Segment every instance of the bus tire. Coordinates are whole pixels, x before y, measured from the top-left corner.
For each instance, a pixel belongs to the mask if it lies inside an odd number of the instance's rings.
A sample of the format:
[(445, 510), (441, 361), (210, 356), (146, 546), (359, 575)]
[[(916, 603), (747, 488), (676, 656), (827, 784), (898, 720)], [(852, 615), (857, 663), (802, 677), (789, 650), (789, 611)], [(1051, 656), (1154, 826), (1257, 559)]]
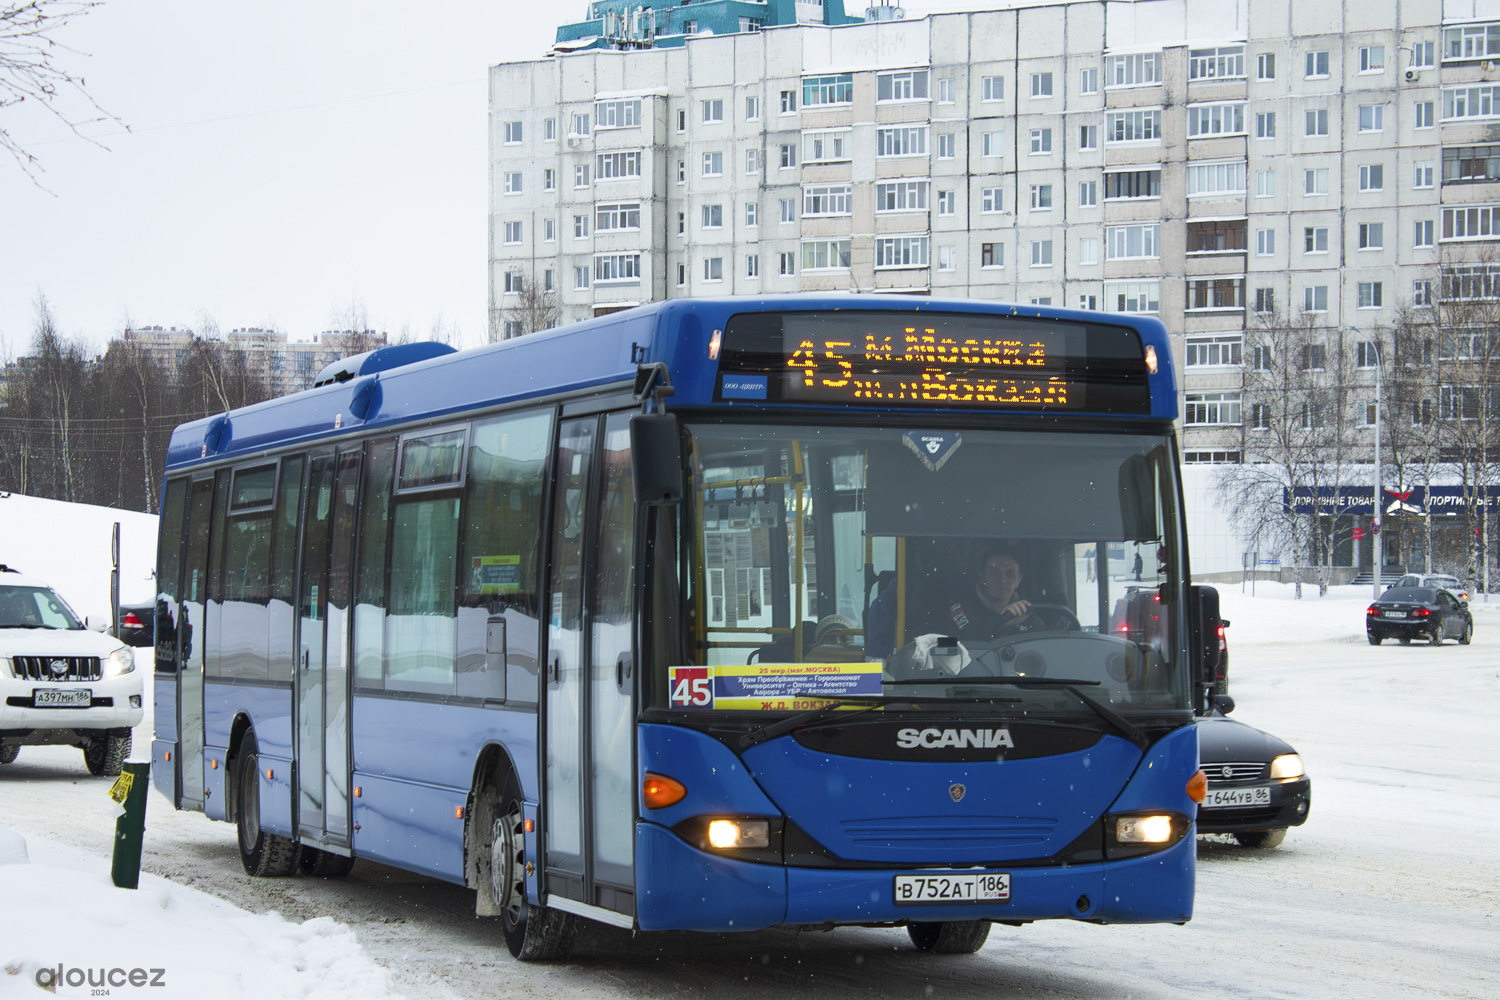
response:
[(15, 745), (8, 745), (6, 746), (0, 746), (0, 764), (8, 764), (13, 762), (17, 759), (19, 751), (19, 746)]
[(302, 874), (327, 878), (340, 878), (348, 875), (353, 868), (354, 858), (328, 852), (320, 849), (304, 846), (301, 852), (299, 868)]
[(974, 921), (918, 922), (908, 924), (907, 931), (914, 945), (920, 950), (942, 954), (974, 954), (984, 945), (990, 930), (990, 922), (984, 919)]
[(494, 911), (499, 913), (506, 946), (512, 956), (521, 961), (548, 961), (566, 957), (572, 951), (576, 925), (571, 915), (556, 909), (530, 904), (526, 897), (526, 853), (524, 837), (522, 796), (518, 781), (512, 773), (506, 779), (498, 795), (488, 838), (489, 884), (477, 890), (490, 893)]
[(235, 779), (235, 811), (238, 843), (244, 869), (251, 877), (278, 877), (296, 874), (299, 866), (301, 847), (290, 839), (266, 832), (259, 825), (259, 781), (258, 748), (253, 732), (247, 732), (242, 740), (236, 762)]

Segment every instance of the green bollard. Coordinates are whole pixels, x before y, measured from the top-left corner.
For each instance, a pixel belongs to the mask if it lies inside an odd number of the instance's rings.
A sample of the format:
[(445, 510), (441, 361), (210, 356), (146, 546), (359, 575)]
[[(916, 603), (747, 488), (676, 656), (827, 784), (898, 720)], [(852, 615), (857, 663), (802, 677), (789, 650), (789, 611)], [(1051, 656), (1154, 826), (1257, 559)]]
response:
[(123, 806), (124, 812), (117, 820), (112, 863), (112, 879), (115, 887), (137, 889), (143, 846), (144, 820), (149, 780), (150, 763), (123, 763), (121, 775), (110, 789), (110, 797)]

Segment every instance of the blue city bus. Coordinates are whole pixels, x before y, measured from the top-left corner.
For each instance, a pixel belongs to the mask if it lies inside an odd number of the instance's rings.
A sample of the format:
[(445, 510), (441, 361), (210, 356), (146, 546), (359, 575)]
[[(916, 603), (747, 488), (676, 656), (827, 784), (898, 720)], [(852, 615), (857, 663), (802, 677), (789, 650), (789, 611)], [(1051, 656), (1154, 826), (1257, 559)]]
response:
[(329, 366), (314, 389), (180, 426), (171, 437), (161, 505), (154, 691), (154, 782), (175, 806), (236, 824), (244, 869), (253, 876), (344, 875), (361, 858), (475, 888), (477, 915), (498, 916), (509, 951), (523, 960), (566, 955), (581, 918), (635, 930), (747, 931), (778, 926), (903, 926), (922, 950), (977, 951), (992, 926), (1060, 917), (1097, 923), (1186, 922), (1193, 911), (1195, 809), (1203, 790), (1193, 719), (1214, 673), (1217, 593), (1190, 583), (1173, 419), (1178, 411), (1167, 331), (1153, 318), (905, 296), (802, 295), (667, 301), (460, 353), (435, 343), (387, 347)]

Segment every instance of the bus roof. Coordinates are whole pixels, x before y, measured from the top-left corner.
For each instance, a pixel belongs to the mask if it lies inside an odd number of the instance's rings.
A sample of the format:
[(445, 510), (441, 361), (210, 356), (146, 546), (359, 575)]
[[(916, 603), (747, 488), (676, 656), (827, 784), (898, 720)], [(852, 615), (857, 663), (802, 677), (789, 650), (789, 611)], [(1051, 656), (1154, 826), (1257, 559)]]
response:
[(738, 313), (788, 311), (884, 311), (910, 313), (969, 313), (1101, 323), (1132, 328), (1160, 360), (1156, 371), (1149, 376), (1150, 412), (1130, 419), (1172, 420), (1177, 416), (1177, 397), (1167, 330), (1156, 318), (1096, 313), (997, 302), (893, 295), (803, 294), (667, 300), (479, 348), (440, 356), (327, 385), (181, 425), (173, 432), (165, 465), (173, 470), (376, 428), (419, 422), (525, 399), (633, 384), (638, 364), (662, 362), (669, 367), (675, 392), (667, 402), (670, 408), (735, 404), (714, 403), (718, 362), (709, 358), (710, 337)]

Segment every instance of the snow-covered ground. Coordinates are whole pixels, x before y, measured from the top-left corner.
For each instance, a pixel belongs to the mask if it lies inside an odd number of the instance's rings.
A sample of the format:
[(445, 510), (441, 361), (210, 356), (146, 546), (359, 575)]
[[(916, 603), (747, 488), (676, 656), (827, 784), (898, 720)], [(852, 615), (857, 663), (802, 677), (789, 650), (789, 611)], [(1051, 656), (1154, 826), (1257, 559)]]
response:
[[(974, 958), (916, 954), (900, 930), (850, 928), (829, 934), (781, 932), (748, 935), (641, 935), (595, 927), (585, 937), (578, 958), (563, 966), (520, 965), (506, 955), (493, 920), (474, 919), (472, 892), (362, 861), (347, 879), (250, 880), (240, 870), (233, 828), (149, 799), (142, 889), (132, 893), (108, 885), (113, 814), (105, 779), (88, 778), (77, 749), (29, 747), (0, 771), (0, 824), (26, 837), (31, 863), (0, 868), (0, 997), (35, 996), (36, 967), (166, 967), (169, 995), (262, 998), (289, 996), (514, 996), (567, 1000), (735, 994), (737, 1000), (783, 1000), (793, 994), (840, 998), (1284, 998), (1500, 998), (1500, 739), (1500, 603), (1473, 602), (1477, 632), (1473, 646), (1366, 645), (1362, 630), (1370, 589), (1347, 587), (1293, 601), (1290, 588), (1260, 583), (1253, 598), (1236, 586), (1220, 586), (1229, 633), (1235, 717), (1284, 737), (1304, 755), (1313, 784), (1312, 816), (1275, 851), (1248, 852), (1219, 837), (1200, 840), (1195, 918), (1187, 926), (1097, 926), (1064, 922), (997, 928)], [(150, 745), (150, 715), (135, 735), (138, 751)]]

